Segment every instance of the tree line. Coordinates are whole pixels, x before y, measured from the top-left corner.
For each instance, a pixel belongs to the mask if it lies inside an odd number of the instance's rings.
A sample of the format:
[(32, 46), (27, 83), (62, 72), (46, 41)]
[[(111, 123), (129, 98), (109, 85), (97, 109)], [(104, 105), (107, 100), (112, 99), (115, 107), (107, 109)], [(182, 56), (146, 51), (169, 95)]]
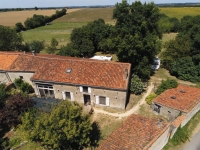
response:
[(66, 15), (67, 10), (64, 7), (63, 9), (59, 11), (60, 10), (56, 10), (56, 13), (50, 16), (36, 15), (35, 13), (32, 18), (27, 18), (24, 23), (24, 27), (21, 22), (16, 23), (15, 27), (17, 32), (19, 32), (25, 30), (33, 29), (38, 27), (46, 25), (46, 24), (51, 22), (56, 19), (64, 15)]

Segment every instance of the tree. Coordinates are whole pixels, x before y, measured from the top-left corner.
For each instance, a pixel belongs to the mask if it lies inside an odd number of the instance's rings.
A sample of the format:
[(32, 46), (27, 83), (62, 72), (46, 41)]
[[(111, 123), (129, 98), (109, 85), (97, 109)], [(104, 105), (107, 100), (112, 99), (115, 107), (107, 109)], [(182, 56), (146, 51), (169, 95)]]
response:
[(34, 9), (37, 10), (39, 9), (35, 6)]
[(199, 79), (200, 74), (199, 67), (200, 69), (200, 65), (195, 66), (195, 64), (193, 62), (191, 57), (183, 57), (185, 58), (180, 58), (176, 60), (176, 61), (171, 64), (170, 73), (171, 74), (175, 76), (180, 79), (193, 82), (200, 82), (200, 77)]
[[(142, 67), (145, 62), (145, 66), (149, 66), (147, 70), (151, 69), (150, 64), (152, 64), (155, 57), (160, 50), (159, 38), (161, 38), (161, 32), (159, 31), (158, 22), (160, 17), (159, 13), (159, 9), (152, 3), (147, 4), (147, 3), (142, 4), (139, 0), (135, 2), (130, 5), (125, 0), (121, 3), (117, 3), (115, 8), (113, 12), (113, 18), (116, 19), (116, 32), (114, 36), (117, 41), (117, 56), (119, 61), (131, 63), (133, 71), (142, 78), (150, 77), (150, 72), (148, 71), (141, 72), (142, 68), (138, 69), (138, 65)], [(139, 63), (143, 63), (141, 66)], [(143, 62), (141, 60), (144, 58)], [(145, 73), (145, 75), (142, 74)]]
[(21, 120), (20, 116), (26, 111), (30, 108), (33, 107), (34, 103), (28, 96), (23, 96), (20, 94), (16, 94), (18, 95), (11, 96), (6, 100), (6, 104), (5, 105), (0, 111), (0, 125), (1, 127), (5, 127), (6, 126), (11, 128), (12, 127), (16, 127), (21, 121)]
[(79, 55), (80, 55), (78, 50), (76, 49), (74, 49), (73, 43), (70, 43), (65, 46), (62, 46), (59, 52), (59, 55), (64, 56), (70, 56), (75, 57), (79, 57)]
[(144, 85), (140, 78), (136, 75), (133, 75), (131, 80), (131, 84), (130, 89), (132, 93), (137, 94), (141, 94), (143, 91)]
[(25, 47), (28, 48), (26, 51), (36, 51), (34, 52), (38, 53), (45, 48), (44, 41), (40, 41), (34, 40), (35, 41), (27, 42), (25, 43)]
[(54, 38), (51, 39), (51, 44), (52, 45), (48, 46), (47, 51), (48, 54), (54, 54), (56, 50), (56, 46), (58, 46), (58, 41)]
[(29, 93), (33, 91), (33, 89), (31, 85), (29, 83), (25, 82), (20, 78), (16, 78), (14, 81), (14, 83), (18, 89), (21, 89), (19, 90), (23, 93)]
[(20, 127), (21, 130), (26, 133), (26, 137), (31, 140), (36, 142), (40, 142), (41, 144), (42, 145), (48, 147), (48, 149), (82, 149), (91, 145), (91, 133), (93, 128), (88, 115), (83, 115), (82, 112), (82, 108), (78, 103), (74, 102), (72, 103), (68, 101), (63, 101), (59, 103), (59, 105), (52, 109), (53, 110), (49, 113), (43, 113), (38, 111), (36, 112), (29, 112), (25, 113), (24, 117), (22, 117), (22, 123)]
[(181, 37), (177, 36), (174, 40), (169, 40), (169, 41), (165, 43), (164, 48), (165, 46), (165, 49), (161, 54), (162, 63), (164, 67), (169, 68), (172, 62), (173, 62), (179, 58), (186, 57), (190, 55), (191, 44), (191, 40), (187, 37)]
[(23, 41), (22, 37), (20, 33), (16, 33), (16, 31), (15, 30), (8, 27), (7, 27), (0, 25), (0, 50), (4, 51), (8, 51), (21, 50), (22, 46), (22, 41)]
[(19, 22), (15, 24), (15, 28), (16, 32), (20, 32), (25, 30), (25, 29), (21, 22)]
[(162, 80), (161, 84), (159, 85), (157, 89), (156, 94), (159, 95), (163, 92), (168, 89), (175, 88), (179, 85), (178, 84), (176, 80), (172, 79), (168, 79), (166, 80)]

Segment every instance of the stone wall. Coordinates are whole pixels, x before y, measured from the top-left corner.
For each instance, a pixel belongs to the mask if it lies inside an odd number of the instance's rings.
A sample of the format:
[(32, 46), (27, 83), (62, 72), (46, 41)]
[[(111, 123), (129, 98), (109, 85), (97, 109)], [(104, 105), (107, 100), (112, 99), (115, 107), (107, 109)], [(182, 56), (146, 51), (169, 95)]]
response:
[[(63, 99), (63, 92), (70, 92), (70, 93), (73, 98), (72, 100), (74, 100), (80, 103), (84, 103), (84, 94), (86, 95), (90, 95), (91, 103), (96, 105), (100, 105), (102, 104), (97, 104), (97, 97), (99, 96), (103, 96), (109, 99), (109, 104), (107, 105), (101, 105), (104, 106), (118, 108), (125, 109), (125, 107), (127, 96), (127, 91), (114, 90), (101, 88), (93, 87), (88, 87), (90, 88), (90, 92), (84, 92), (80, 90), (81, 86), (73, 85), (55, 84), (56, 83), (50, 85), (53, 85), (54, 95), (55, 93), (55, 98), (59, 99)], [(34, 89), (37, 89), (37, 88), (36, 84), (34, 83), (33, 82)], [(40, 95), (39, 94), (38, 90), (36, 90), (36, 95)], [(49, 84), (51, 83), (47, 83), (45, 84)], [(45, 83), (40, 83), (43, 84)]]
[(152, 144), (150, 148), (147, 149), (149, 150), (161, 150), (167, 143), (169, 139), (169, 134), (170, 126), (167, 126), (166, 129), (160, 137)]
[(195, 115), (200, 109), (200, 103), (199, 103), (188, 113), (184, 113), (182, 114), (186, 116), (186, 119), (181, 123), (181, 127), (182, 127)]

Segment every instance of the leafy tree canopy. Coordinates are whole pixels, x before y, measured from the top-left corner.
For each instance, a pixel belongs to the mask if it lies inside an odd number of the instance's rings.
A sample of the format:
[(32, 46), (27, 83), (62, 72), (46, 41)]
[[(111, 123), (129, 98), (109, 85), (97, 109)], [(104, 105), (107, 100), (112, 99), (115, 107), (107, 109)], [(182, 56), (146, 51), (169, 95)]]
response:
[(47, 147), (51, 149), (67, 149), (71, 150), (76, 149), (82, 149), (91, 145), (92, 144), (91, 135), (93, 128), (88, 115), (83, 115), (82, 112), (82, 107), (77, 103), (72, 103), (68, 101), (62, 101), (59, 105), (54, 108), (50, 113), (42, 113), (38, 111), (30, 112), (25, 113), (24, 117), (22, 117), (22, 124), (20, 127), (21, 130), (26, 133), (27, 138), (31, 140), (36, 142), (40, 142), (42, 145)]
[(37, 53), (41, 53), (39, 52), (42, 51), (45, 47), (45, 43), (44, 45), (45, 42), (44, 41), (40, 41), (34, 40), (35, 41), (27, 42), (26, 42), (24, 46), (24, 50), (29, 52), (34, 51)]
[(159, 95), (163, 92), (168, 89), (175, 88), (179, 85), (178, 84), (176, 80), (172, 79), (168, 79), (166, 80), (162, 80), (161, 84), (159, 85), (157, 89), (156, 94)]
[[(153, 2), (148, 4), (146, 3), (142, 4), (139, 0), (135, 2), (130, 5), (126, 1), (122, 1), (122, 3), (117, 3), (115, 8), (113, 12), (113, 18), (116, 19), (116, 26), (115, 38), (117, 41), (117, 54), (119, 61), (131, 63), (134, 71), (141, 78), (150, 78), (150, 64), (152, 64), (153, 60), (160, 50), (159, 38), (161, 38), (161, 32), (159, 31), (158, 22), (160, 18), (159, 11), (158, 7), (156, 7)], [(144, 71), (143, 72), (143, 68), (148, 69)]]
[(51, 40), (51, 44), (52, 45), (48, 46), (47, 50), (46, 50), (48, 54), (54, 54), (56, 50), (56, 46), (58, 46), (58, 41), (54, 38), (52, 38)]
[(0, 25), (0, 50), (7, 51), (21, 50), (22, 48), (22, 41), (23, 41), (22, 37), (20, 33), (16, 33), (16, 31), (15, 30), (8, 27), (7, 27)]
[(144, 84), (141, 80), (137, 75), (133, 75), (131, 80), (131, 84), (130, 89), (132, 93), (137, 94), (141, 94), (142, 93), (144, 88)]
[(0, 111), (0, 126), (1, 128), (12, 127), (16, 127), (21, 121), (20, 116), (26, 111), (30, 108), (33, 107), (34, 103), (28, 96), (22, 96), (21, 94), (17, 94), (12, 96), (11, 96), (6, 100), (6, 104), (5, 105)]

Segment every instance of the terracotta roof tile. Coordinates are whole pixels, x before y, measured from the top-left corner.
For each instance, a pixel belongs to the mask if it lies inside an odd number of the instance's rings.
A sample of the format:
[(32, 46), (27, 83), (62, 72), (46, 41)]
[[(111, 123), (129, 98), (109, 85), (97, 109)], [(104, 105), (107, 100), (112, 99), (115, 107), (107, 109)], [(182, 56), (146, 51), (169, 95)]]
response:
[(153, 102), (164, 106), (179, 110), (184, 112), (188, 112), (198, 104), (200, 100), (200, 89), (198, 88), (193, 87), (181, 84), (179, 84), (177, 88), (175, 88), (167, 90), (154, 99)]
[(10, 67), (16, 59), (18, 56), (17, 54), (8, 54), (0, 53), (0, 70), (9, 70), (10, 68)]
[(172, 123), (173, 126), (177, 128), (179, 127), (182, 122), (186, 119), (186, 116), (182, 115), (180, 116), (178, 116)]
[[(128, 85), (128, 77), (125, 81), (124, 76), (125, 69), (127, 69), (130, 75), (130, 69), (131, 65), (128, 63), (122, 63), (103, 61), (87, 59), (79, 58), (68, 57), (53, 55), (38, 55), (34, 56), (31, 54), (19, 54), (18, 52), (19, 56), (15, 61), (10, 67), (10, 71), (27, 71), (35, 72), (32, 78), (32, 80), (42, 81), (59, 82), (71, 84), (82, 85), (95, 86), (99, 87), (108, 88), (121, 89), (126, 90)], [(65, 73), (68, 68), (72, 69), (71, 73)]]
[(141, 150), (151, 146), (158, 138), (165, 131), (166, 131), (169, 126), (169, 124), (165, 122), (161, 122), (157, 119), (152, 119), (140, 116), (133, 114), (124, 121), (121, 126), (117, 129), (105, 140), (103, 142), (99, 147), (98, 150)]

